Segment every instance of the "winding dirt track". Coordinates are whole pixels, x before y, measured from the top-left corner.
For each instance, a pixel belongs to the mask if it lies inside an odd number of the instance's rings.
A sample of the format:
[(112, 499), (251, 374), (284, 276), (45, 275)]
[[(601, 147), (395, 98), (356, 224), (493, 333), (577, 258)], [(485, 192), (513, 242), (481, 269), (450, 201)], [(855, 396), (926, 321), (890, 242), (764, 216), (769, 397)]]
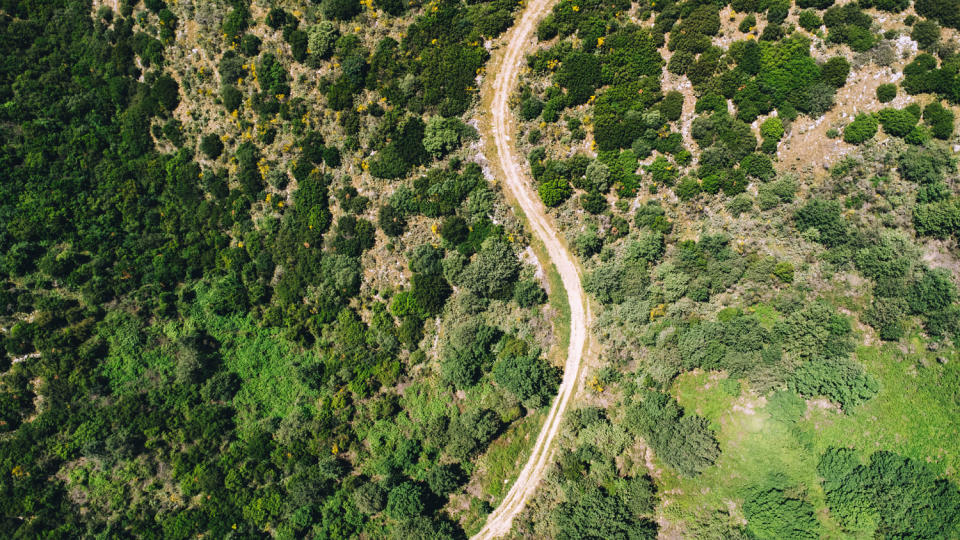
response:
[(518, 76), (538, 23), (548, 12), (556, 0), (532, 0), (527, 6), (519, 22), (506, 36), (507, 44), (499, 62), (495, 79), (492, 85), (486, 84), (483, 91), (488, 95), (492, 92), (492, 99), (484, 99), (491, 104), (486, 124), (496, 146), (487, 150), (489, 162), (500, 167), (506, 189), (518, 203), (535, 235), (541, 241), (560, 276), (567, 295), (570, 311), (570, 338), (563, 379), (558, 392), (525, 466), (500, 504), (489, 516), (484, 526), (472, 539), (490, 539), (505, 535), (510, 531), (514, 517), (522, 510), (540, 482), (543, 473), (549, 463), (552, 443), (557, 434), (567, 407), (578, 386), (581, 364), (586, 348), (588, 327), (591, 316), (577, 266), (573, 257), (545, 212), (545, 208), (526, 177), (510, 143), (513, 125), (508, 104), (510, 94), (518, 84)]

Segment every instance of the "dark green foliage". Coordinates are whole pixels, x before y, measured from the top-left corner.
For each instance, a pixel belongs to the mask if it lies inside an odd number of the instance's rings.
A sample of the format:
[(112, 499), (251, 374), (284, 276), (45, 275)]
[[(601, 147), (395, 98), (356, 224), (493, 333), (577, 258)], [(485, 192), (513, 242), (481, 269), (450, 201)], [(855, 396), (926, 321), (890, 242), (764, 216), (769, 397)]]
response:
[(897, 88), (896, 84), (890, 83), (886, 83), (878, 86), (876, 92), (877, 98), (880, 103), (887, 103), (893, 100), (897, 94)]
[(865, 312), (863, 316), (864, 321), (875, 328), (880, 338), (886, 341), (897, 341), (903, 337), (905, 331), (904, 324), (904, 316), (908, 311), (906, 302), (898, 298), (885, 298), (879, 297), (873, 299), (872, 303)]
[(407, 520), (422, 514), (425, 509), (423, 498), (422, 488), (418, 485), (412, 482), (404, 482), (391, 489), (387, 497), (386, 510), (387, 515), (397, 520)]
[(451, 422), (446, 435), (447, 441), (445, 450), (450, 456), (460, 460), (468, 459), (487, 447), (503, 426), (497, 414), (490, 410), (485, 410), (470, 411), (463, 413)]
[(635, 223), (638, 228), (648, 228), (654, 231), (664, 234), (668, 234), (672, 231), (673, 225), (666, 217), (665, 212), (661, 206), (655, 201), (651, 201), (646, 204), (638, 208), (635, 215)]
[(360, 13), (361, 7), (358, 0), (323, 0), (322, 5), (323, 14), (325, 18), (333, 20), (348, 20)]
[(657, 524), (651, 520), (635, 516), (622, 498), (609, 494), (603, 487), (592, 487), (580, 488), (575, 497), (570, 498), (570, 502), (563, 502), (552, 510), (550, 517), (557, 538), (567, 540), (587, 538), (615, 538), (652, 539), (657, 537)]
[(520, 269), (520, 263), (512, 248), (506, 241), (499, 237), (492, 236), (484, 240), (476, 259), (464, 270), (461, 280), (465, 287), (481, 297), (498, 297), (511, 290), (512, 285)]
[(898, 170), (902, 178), (923, 185), (928, 185), (943, 181), (947, 174), (951, 174), (956, 171), (956, 164), (950, 154), (942, 148), (935, 147), (927, 148), (912, 147), (901, 153), (897, 160)]
[(956, 0), (918, 0), (914, 3), (914, 7), (918, 15), (937, 20), (943, 25), (947, 27), (956, 29), (960, 28), (960, 6)]
[(940, 27), (936, 22), (929, 20), (922, 20), (913, 25), (910, 35), (911, 39), (917, 42), (920, 50), (929, 50), (935, 46), (940, 41)]
[(828, 40), (839, 43), (846, 43), (855, 51), (861, 52), (871, 49), (876, 42), (876, 37), (869, 31), (873, 20), (868, 13), (863, 12), (857, 4), (853, 3), (840, 6), (834, 6), (828, 9), (824, 15), (824, 22), (829, 31)]
[(866, 8), (874, 7), (880, 10), (896, 13), (900, 12), (907, 8), (910, 4), (909, 0), (864, 0), (860, 2), (861, 7)]
[(758, 538), (785, 538), (814, 540), (820, 537), (820, 527), (812, 505), (808, 500), (791, 493), (795, 491), (781, 485), (782, 481), (773, 480), (770, 485), (752, 487), (744, 492), (743, 510), (747, 520), (747, 529)]
[(843, 140), (848, 143), (855, 144), (860, 144), (872, 138), (876, 135), (878, 128), (878, 119), (872, 115), (861, 113), (856, 116), (853, 122), (846, 126), (843, 131)]
[(878, 120), (882, 126), (885, 133), (898, 137), (904, 137), (912, 131), (920, 119), (907, 109), (896, 109), (886, 108), (877, 113)]
[(956, 300), (956, 288), (953, 283), (949, 272), (943, 269), (927, 270), (912, 286), (907, 295), (907, 302), (910, 309), (914, 314), (925, 314), (945, 309)]
[(549, 364), (540, 356), (538, 350), (522, 353), (509, 351), (504, 354), (493, 364), (493, 376), (497, 384), (509, 391), (522, 401), (532, 407), (538, 407), (548, 403), (550, 399), (555, 393), (560, 381), (560, 371)]
[(215, 159), (220, 156), (224, 148), (223, 144), (219, 137), (215, 134), (208, 134), (201, 139), (200, 149), (209, 159)]
[(821, 18), (812, 10), (807, 10), (801, 11), (798, 17), (798, 22), (801, 27), (808, 31), (812, 32), (822, 26), (823, 22)]
[(600, 79), (601, 61), (596, 55), (579, 52), (572, 52), (564, 58), (555, 78), (556, 82), (566, 89), (566, 102), (570, 107), (586, 103), (594, 92)]
[(823, 81), (837, 88), (844, 86), (850, 71), (850, 65), (844, 57), (831, 57), (822, 67), (822, 75)]
[(847, 229), (846, 223), (842, 216), (842, 207), (838, 202), (819, 199), (813, 199), (795, 212), (794, 219), (796, 229), (801, 232), (814, 228), (818, 234), (818, 241), (828, 247), (837, 246), (846, 241)]
[(627, 411), (628, 428), (637, 435), (642, 436), (655, 452), (658, 458), (685, 476), (695, 476), (705, 468), (713, 464), (719, 455), (717, 440), (705, 419), (695, 414), (686, 414), (673, 398), (657, 391), (643, 390), (639, 396), (640, 401), (630, 406)]
[(235, 87), (231, 85), (224, 85), (221, 90), (221, 98), (226, 109), (230, 111), (238, 110), (242, 103), (243, 97), (239, 90)]
[(453, 330), (449, 343), (444, 352), (444, 356), (441, 366), (444, 379), (457, 388), (466, 388), (476, 383), (481, 375), (491, 367), (493, 362), (493, 356), (490, 349), (499, 338), (499, 331), (494, 328), (474, 322), (463, 323)]
[(677, 121), (681, 116), (684, 97), (683, 94), (677, 91), (672, 91), (665, 94), (664, 98), (660, 105), (660, 109), (666, 120), (671, 121)]
[(960, 490), (947, 479), (940, 479), (924, 464), (888, 451), (880, 451), (871, 455), (868, 463), (862, 464), (854, 450), (843, 448), (829, 448), (822, 456), (817, 467), (832, 515), (846, 531), (857, 531), (869, 526), (867, 534), (888, 537), (907, 537), (916, 538), (951, 537), (960, 534)]
[(824, 396), (839, 404), (843, 409), (847, 410), (873, 397), (879, 389), (874, 379), (864, 372), (860, 366), (846, 359), (814, 359), (803, 364), (796, 370), (791, 385), (802, 395), (807, 397)]
[(525, 280), (517, 283), (514, 289), (514, 298), (519, 305), (525, 308), (540, 305), (546, 302), (547, 298), (547, 294), (537, 281), (531, 280)]
[(929, 126), (934, 137), (944, 140), (948, 139), (952, 136), (954, 129), (954, 122), (955, 116), (952, 110), (942, 106), (939, 102), (932, 102), (923, 109), (923, 120)]
[(945, 200), (932, 203), (918, 204), (913, 211), (913, 223), (918, 235), (925, 236), (930, 236), (938, 238), (947, 238), (952, 235), (956, 236), (960, 231), (960, 203), (955, 199), (953, 200)]
[(248, 33), (241, 38), (239, 49), (242, 54), (248, 57), (254, 57), (258, 55), (260, 51), (260, 47), (262, 42), (259, 37)]

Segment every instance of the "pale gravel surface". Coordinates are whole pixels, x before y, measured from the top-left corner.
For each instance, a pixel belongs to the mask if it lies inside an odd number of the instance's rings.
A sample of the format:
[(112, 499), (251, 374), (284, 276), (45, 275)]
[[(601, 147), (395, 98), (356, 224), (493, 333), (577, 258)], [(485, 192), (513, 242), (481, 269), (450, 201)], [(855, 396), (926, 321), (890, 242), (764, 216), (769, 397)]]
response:
[(525, 506), (528, 500), (535, 491), (550, 461), (552, 443), (558, 433), (564, 413), (577, 389), (582, 361), (586, 349), (588, 325), (591, 317), (588, 303), (581, 282), (578, 267), (530, 183), (511, 144), (513, 125), (509, 103), (510, 95), (518, 83), (518, 76), (525, 59), (525, 51), (532, 50), (534, 33), (538, 23), (549, 11), (556, 0), (533, 0), (527, 6), (518, 24), (513, 27), (505, 38), (506, 45), (498, 66), (493, 85), (484, 91), (493, 93), (489, 113), (489, 128), (496, 147), (488, 149), (490, 164), (498, 165), (502, 173), (505, 190), (512, 195), (525, 215), (532, 231), (543, 244), (549, 257), (558, 271), (567, 294), (570, 311), (570, 338), (563, 379), (527, 462), (501, 503), (488, 517), (486, 524), (473, 538), (478, 539), (496, 538), (509, 533), (514, 518)]

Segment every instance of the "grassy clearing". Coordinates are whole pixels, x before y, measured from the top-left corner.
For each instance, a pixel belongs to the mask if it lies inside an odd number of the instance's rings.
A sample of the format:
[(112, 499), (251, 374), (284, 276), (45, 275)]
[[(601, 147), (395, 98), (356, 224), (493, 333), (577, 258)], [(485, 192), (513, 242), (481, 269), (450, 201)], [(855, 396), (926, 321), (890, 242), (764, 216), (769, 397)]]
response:
[(485, 472), (480, 481), (481, 491), (493, 497), (496, 502), (500, 501), (512, 485), (530, 454), (530, 451), (546, 415), (543, 409), (512, 425), (505, 434), (491, 444), (485, 455), (479, 460), (478, 464)]
[[(671, 390), (683, 407), (707, 418), (716, 430), (722, 453), (718, 462), (696, 478), (682, 478), (666, 469), (660, 481), (661, 492), (668, 492), (661, 510), (668, 520), (676, 522), (686, 521), (706, 510), (726, 510), (740, 506), (742, 489), (773, 475), (783, 475), (791, 484), (803, 486), (808, 500), (815, 506), (826, 538), (846, 537), (830, 517), (816, 471), (818, 458), (828, 446), (854, 447), (865, 457), (878, 450), (885, 449), (928, 463), (936, 470), (955, 478), (960, 461), (956, 441), (960, 433), (960, 358), (956, 351), (926, 352), (922, 339), (914, 338), (910, 344), (915, 353), (903, 353), (899, 344), (858, 348), (857, 358), (882, 386), (880, 393), (871, 400), (847, 413), (810, 403), (805, 417), (791, 426), (771, 418), (758, 398), (748, 392), (735, 399), (723, 391), (719, 374), (696, 372), (680, 375)], [(731, 514), (738, 519), (743, 516), (736, 508)], [(936, 361), (938, 355), (946, 360), (946, 365)]]
[[(929, 464), (933, 469), (956, 479), (960, 464), (960, 452), (957, 445), (960, 428), (960, 357), (955, 350), (938, 353), (925, 352), (918, 341), (912, 340), (913, 349), (923, 352), (903, 353), (897, 344), (888, 344), (878, 347), (861, 347), (857, 352), (857, 358), (882, 385), (879, 394), (847, 415), (832, 410), (814, 409), (800, 426), (811, 433), (815, 450), (820, 453), (826, 446), (840, 444), (853, 447), (867, 454), (880, 449), (887, 449)], [(947, 359), (946, 365), (936, 362), (937, 355)]]

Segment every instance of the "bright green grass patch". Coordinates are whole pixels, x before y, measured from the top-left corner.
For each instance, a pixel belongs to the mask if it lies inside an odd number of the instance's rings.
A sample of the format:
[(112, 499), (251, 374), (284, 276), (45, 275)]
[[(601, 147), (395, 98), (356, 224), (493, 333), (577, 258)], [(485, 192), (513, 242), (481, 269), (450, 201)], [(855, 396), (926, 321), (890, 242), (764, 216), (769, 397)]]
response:
[(483, 493), (488, 494), (498, 501), (503, 497), (512, 485), (527, 459), (545, 417), (544, 411), (541, 410), (516, 422), (498, 439), (491, 444), (487, 451), (478, 462), (478, 470), (482, 470), (482, 476), (478, 479)]
[[(684, 408), (707, 418), (715, 429), (722, 452), (716, 464), (694, 478), (680, 477), (666, 467), (659, 482), (661, 492), (669, 492), (661, 509), (669, 519), (680, 522), (691, 520), (707, 511), (724, 510), (742, 503), (742, 490), (773, 475), (780, 475), (793, 485), (802, 486), (815, 508), (826, 538), (845, 537), (830, 517), (816, 471), (819, 456), (830, 446), (854, 447), (865, 457), (878, 450), (889, 450), (930, 464), (934, 469), (955, 477), (960, 466), (960, 456), (956, 442), (960, 437), (960, 357), (955, 350), (926, 353), (923, 340), (910, 340), (916, 353), (902, 353), (898, 344), (858, 348), (857, 359), (881, 384), (880, 394), (851, 411), (841, 412), (836, 407), (808, 406), (806, 417), (791, 426), (771, 418), (760, 398), (747, 395), (734, 398), (724, 391), (717, 374), (697, 372), (682, 375), (675, 381), (672, 392)], [(947, 359), (946, 365), (935, 361), (938, 355)], [(735, 510), (735, 518), (743, 517)]]
[(943, 365), (936, 361), (937, 354), (928, 353), (914, 343), (915, 350), (924, 351), (912, 354), (901, 352), (898, 344), (887, 344), (880, 347), (860, 347), (857, 352), (857, 358), (882, 385), (879, 394), (847, 415), (832, 410), (814, 409), (801, 425), (816, 435), (812, 438), (817, 453), (831, 445), (852, 446), (867, 455), (879, 449), (890, 450), (928, 464), (936, 471), (943, 472), (956, 479), (960, 464), (960, 397), (960, 361), (955, 350), (938, 353), (949, 361)]
[[(688, 412), (696, 412), (709, 420), (716, 431), (722, 453), (716, 464), (706, 469), (701, 475), (691, 478), (681, 477), (671, 472), (664, 474), (661, 490), (679, 490), (678, 494), (669, 496), (673, 502), (664, 508), (665, 512), (676, 519), (683, 519), (700, 507), (727, 508), (727, 501), (740, 501), (743, 489), (762, 480), (772, 474), (784, 474), (791, 483), (817, 486), (815, 469), (816, 457), (800, 443), (794, 431), (769, 417), (757, 399), (733, 398), (721, 388), (719, 379), (715, 373), (692, 373), (679, 376), (672, 390), (679, 402)], [(817, 506), (822, 506), (822, 493), (810, 493)]]

